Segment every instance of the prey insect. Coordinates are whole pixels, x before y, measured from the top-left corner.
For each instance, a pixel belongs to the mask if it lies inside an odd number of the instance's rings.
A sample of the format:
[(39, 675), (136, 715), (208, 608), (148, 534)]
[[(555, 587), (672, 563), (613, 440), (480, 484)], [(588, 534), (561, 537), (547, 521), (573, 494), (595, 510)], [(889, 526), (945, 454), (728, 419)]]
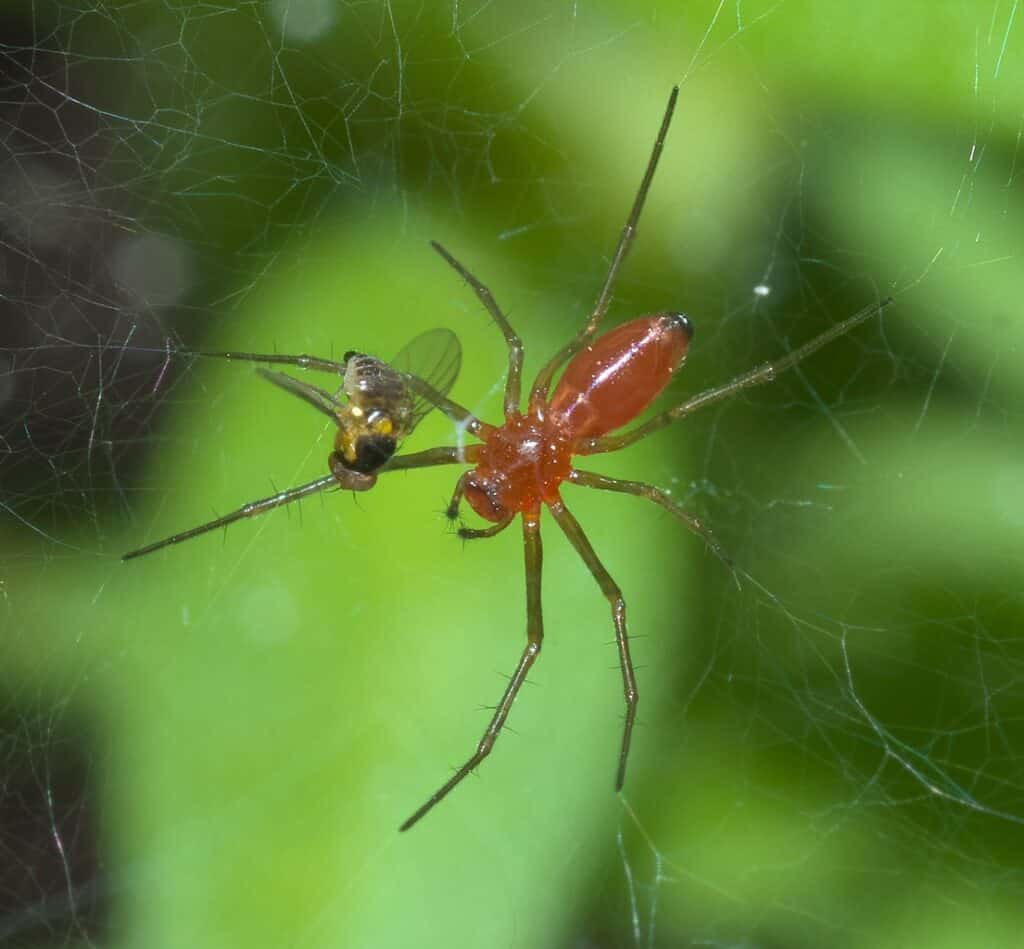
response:
[[(526, 645), (481, 739), (470, 757), (399, 828), (407, 831), (437, 805), (490, 754), (522, 686), (539, 655), (543, 643), (541, 510), (546, 508), (592, 574), (611, 609), (626, 709), (615, 780), (616, 790), (623, 786), (639, 696), (630, 651), (624, 597), (560, 495), (564, 484), (638, 496), (662, 507), (695, 533), (728, 566), (731, 562), (706, 525), (660, 488), (641, 482), (612, 478), (577, 468), (572, 457), (617, 451), (702, 408), (713, 405), (745, 389), (764, 384), (878, 313), (891, 299), (869, 305), (798, 348), (659, 413), (626, 431), (619, 431), (640, 416), (663, 391), (684, 362), (694, 329), (683, 313), (667, 312), (639, 317), (598, 336), (599, 327), (609, 307), (620, 269), (631, 247), (672, 118), (679, 89), (671, 92), (648, 163), (591, 315), (575, 336), (543, 366), (529, 391), (524, 410), (521, 404), (523, 345), (489, 289), (438, 243), (431, 245), (469, 285), (502, 334), (509, 349), (502, 425), (490, 425), (447, 398), (449, 376), (398, 373), (409, 396), (436, 406), (480, 444), (435, 448), (407, 455), (374, 454), (367, 471), (353, 471), (352, 462), (341, 463), (338, 448), (330, 458), (331, 475), (251, 505), (218, 520), (132, 552), (134, 557), (333, 486), (369, 488), (379, 473), (460, 462), (474, 466), (459, 477), (446, 514), (458, 520), (463, 501), (489, 525), (481, 528), (460, 527), (459, 536), (467, 540), (493, 537), (521, 518), (526, 580)], [(283, 362), (338, 373), (345, 365), (309, 357), (262, 357), (245, 353), (238, 358)], [(328, 394), (287, 377), (288, 382), (272, 379), (333, 415), (337, 407), (322, 400)]]
[[(378, 473), (392, 459), (402, 440), (412, 433), (424, 416), (437, 405), (450, 412), (453, 406), (445, 399), (456, 379), (461, 365), (461, 345), (452, 331), (439, 328), (418, 335), (388, 363), (367, 354), (351, 351), (339, 362), (315, 356), (229, 352), (205, 354), (231, 360), (291, 365), (340, 376), (340, 383), (333, 393), (276, 370), (256, 370), (267, 380), (308, 403), (332, 419), (337, 426), (334, 449), (327, 458), (330, 474), (308, 483), (247, 504), (228, 514), (122, 555), (122, 560), (133, 559), (328, 489), (341, 488), (354, 491), (367, 491), (375, 485)], [(458, 460), (445, 449), (407, 457), (434, 464)]]

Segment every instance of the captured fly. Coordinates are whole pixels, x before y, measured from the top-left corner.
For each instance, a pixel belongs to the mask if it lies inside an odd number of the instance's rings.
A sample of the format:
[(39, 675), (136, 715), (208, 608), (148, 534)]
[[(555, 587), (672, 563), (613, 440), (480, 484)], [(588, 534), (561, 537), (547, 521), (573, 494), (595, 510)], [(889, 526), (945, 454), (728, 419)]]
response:
[(335, 390), (324, 389), (277, 370), (258, 369), (262, 377), (316, 407), (337, 425), (334, 449), (328, 457), (329, 475), (249, 504), (222, 517), (127, 553), (121, 559), (132, 559), (332, 487), (364, 492), (375, 485), (378, 472), (391, 461), (402, 442), (434, 406), (448, 411), (450, 404), (446, 397), (461, 370), (461, 347), (457, 337), (449, 329), (437, 328), (415, 337), (389, 362), (354, 350), (346, 353), (342, 362), (311, 356), (225, 352), (211, 354), (225, 359), (289, 365), (333, 375), (341, 381)]

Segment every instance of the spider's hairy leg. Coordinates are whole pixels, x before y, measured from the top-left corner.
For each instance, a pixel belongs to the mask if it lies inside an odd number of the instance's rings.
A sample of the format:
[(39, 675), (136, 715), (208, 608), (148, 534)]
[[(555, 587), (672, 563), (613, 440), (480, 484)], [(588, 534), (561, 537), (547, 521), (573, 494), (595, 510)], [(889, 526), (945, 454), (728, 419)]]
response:
[(506, 518), (486, 528), (475, 528), (460, 527), (458, 531), (458, 537), (463, 540), (471, 540), (491, 538), (502, 532), (511, 524), (516, 515), (512, 514)]
[(460, 513), (460, 506), (464, 495), (466, 480), (469, 472), (464, 472), (457, 480), (452, 496), (447, 506), (445, 513), (449, 521), (454, 521), (459, 519)]
[(606, 277), (593, 311), (587, 322), (570, 342), (564, 347), (542, 368), (535, 381), (530, 396), (530, 409), (539, 408), (546, 401), (549, 388), (558, 368), (586, 345), (595, 334), (610, 304), (620, 269), (633, 243), (642, 211), (653, 179), (672, 119), (680, 87), (674, 86), (671, 92), (651, 154), (633, 204), (612, 257)]
[(333, 474), (308, 483), (250, 503), (230, 513), (198, 526), (129, 552), (122, 556), (122, 561), (131, 560), (154, 552), (165, 547), (177, 544), (242, 519), (256, 516), (270, 510), (299, 500), (315, 493), (338, 486), (338, 481)]
[(578, 454), (594, 454), (619, 450), (700, 409), (726, 399), (740, 391), (770, 382), (783, 372), (793, 367), (829, 343), (846, 334), (880, 312), (895, 301), (890, 297), (866, 307), (779, 359), (766, 362), (720, 386), (707, 389), (683, 403), (658, 414), (636, 428), (621, 434), (583, 440), (575, 447)]
[(616, 790), (622, 790), (639, 697), (630, 651), (626, 622), (626, 605), (620, 589), (598, 558), (579, 523), (562, 502), (548, 503), (549, 509), (570, 542), (587, 566), (610, 605), (612, 614), (623, 682), (623, 692), (626, 704), (626, 714), (615, 784)]
[[(355, 491), (365, 491), (373, 487), (378, 473), (365, 474), (348, 469), (336, 452), (328, 458), (332, 474), (308, 483), (250, 503), (230, 513), (198, 526), (124, 554), (121, 559), (125, 561), (143, 556), (165, 547), (177, 544), (242, 519), (252, 517), (327, 489), (338, 488)], [(440, 447), (391, 458), (381, 471), (391, 471), (440, 465), (475, 462), (480, 445), (462, 447)]]
[(431, 240), (431, 246), (470, 286), (503, 335), (509, 350), (507, 375), (504, 400), (504, 409), (506, 416), (519, 410), (521, 391), (521, 376), (524, 353), (522, 341), (496, 302), (489, 288), (480, 281), (439, 243)]
[(541, 596), (542, 551), (538, 511), (523, 513), (523, 530), (525, 561), (527, 604), (527, 644), (489, 724), (474, 753), (456, 772), (453, 776), (401, 825), (400, 832), (411, 828), (442, 800), (489, 755), (506, 720), (516, 697), (529, 671), (540, 652), (543, 636)]
[(493, 431), (493, 427), (479, 419), (471, 411), (443, 395), (426, 382), (413, 375), (405, 374), (403, 378), (410, 389), (439, 410), (464, 430), (476, 437), (484, 438)]
[(466, 446), (441, 446), (403, 455), (392, 456), (377, 473), (382, 474), (396, 471), (452, 464), (476, 464), (482, 445), (470, 445)]
[(590, 488), (628, 494), (648, 499), (666, 510), (682, 522), (694, 533), (701, 537), (709, 549), (730, 571), (738, 584), (733, 561), (717, 540), (708, 526), (699, 518), (686, 510), (674, 501), (667, 491), (646, 483), (613, 478), (590, 472), (574, 469), (568, 478), (571, 483)]
[(264, 354), (245, 352), (202, 352), (198, 354), (205, 357), (221, 358), (229, 360), (293, 365), (301, 368), (341, 375), (343, 376), (346, 370), (346, 363), (305, 354), (290, 355), (284, 354)]

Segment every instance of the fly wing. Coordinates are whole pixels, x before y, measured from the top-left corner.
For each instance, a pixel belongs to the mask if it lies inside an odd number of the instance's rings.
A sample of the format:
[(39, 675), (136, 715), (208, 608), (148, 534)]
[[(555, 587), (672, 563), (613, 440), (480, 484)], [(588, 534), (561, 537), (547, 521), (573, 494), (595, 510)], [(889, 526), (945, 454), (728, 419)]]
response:
[(407, 434), (448, 394), (455, 382), (461, 367), (461, 345), (453, 331), (443, 328), (437, 328), (425, 332), (416, 337), (396, 354), (389, 365), (409, 381), (409, 393), (412, 399), (413, 408)]

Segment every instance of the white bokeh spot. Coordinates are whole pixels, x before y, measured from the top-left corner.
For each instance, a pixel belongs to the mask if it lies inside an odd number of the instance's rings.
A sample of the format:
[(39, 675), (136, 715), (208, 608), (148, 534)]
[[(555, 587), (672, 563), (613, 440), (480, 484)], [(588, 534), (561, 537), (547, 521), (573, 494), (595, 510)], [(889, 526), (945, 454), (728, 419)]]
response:
[(337, 0), (270, 0), (268, 7), (270, 15), (282, 36), (291, 41), (301, 43), (312, 43), (323, 37), (335, 24), (337, 17)]

